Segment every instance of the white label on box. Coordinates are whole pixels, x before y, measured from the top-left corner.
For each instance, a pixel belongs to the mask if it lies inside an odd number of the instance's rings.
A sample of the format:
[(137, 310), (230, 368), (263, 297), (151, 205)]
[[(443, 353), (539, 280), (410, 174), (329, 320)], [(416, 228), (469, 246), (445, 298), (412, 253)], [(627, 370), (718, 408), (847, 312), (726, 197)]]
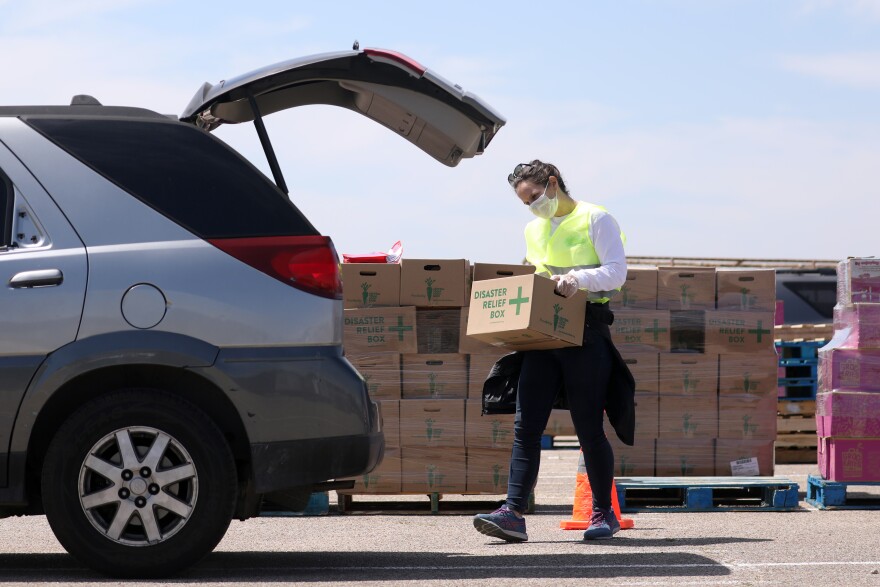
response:
[(735, 460), (730, 462), (731, 470), (731, 474), (734, 476), (760, 476), (760, 471), (757, 457), (751, 457), (753, 458)]

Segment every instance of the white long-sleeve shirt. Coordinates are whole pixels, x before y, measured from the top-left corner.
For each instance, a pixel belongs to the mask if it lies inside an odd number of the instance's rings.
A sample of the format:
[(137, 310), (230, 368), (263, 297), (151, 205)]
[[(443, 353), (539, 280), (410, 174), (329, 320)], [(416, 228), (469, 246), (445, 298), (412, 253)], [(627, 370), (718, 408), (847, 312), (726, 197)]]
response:
[[(627, 270), (626, 258), (620, 228), (612, 215), (604, 211), (597, 211), (592, 216), (588, 234), (596, 252), (601, 266), (596, 268), (571, 270), (569, 273), (578, 279), (578, 288), (593, 292), (614, 291), (625, 283)], [(567, 216), (550, 218), (552, 234)]]

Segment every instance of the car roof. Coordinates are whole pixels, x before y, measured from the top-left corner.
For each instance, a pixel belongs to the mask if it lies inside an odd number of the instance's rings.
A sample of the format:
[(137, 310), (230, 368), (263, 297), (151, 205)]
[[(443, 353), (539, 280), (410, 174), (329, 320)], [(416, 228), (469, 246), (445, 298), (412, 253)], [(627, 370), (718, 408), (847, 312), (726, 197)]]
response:
[(168, 121), (177, 120), (176, 116), (169, 117), (144, 108), (94, 105), (66, 105), (62, 106), (52, 105), (34, 105), (30, 106), (0, 106), (0, 116), (42, 116), (65, 117), (107, 117), (164, 120)]

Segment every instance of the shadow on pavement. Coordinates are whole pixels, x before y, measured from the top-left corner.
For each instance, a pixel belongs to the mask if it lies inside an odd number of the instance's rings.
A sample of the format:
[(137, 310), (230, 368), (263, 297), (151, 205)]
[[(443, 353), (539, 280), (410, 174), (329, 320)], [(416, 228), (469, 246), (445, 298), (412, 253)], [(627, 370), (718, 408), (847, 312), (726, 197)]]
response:
[[(339, 582), (410, 580), (428, 581), (491, 578), (607, 578), (630, 577), (717, 577), (731, 574), (729, 568), (705, 556), (689, 553), (654, 552), (610, 554), (519, 554), (515, 556), (469, 555), (460, 553), (426, 552), (314, 552), (214, 552), (200, 563), (172, 580), (177, 583), (228, 582), (238, 583), (291, 581), (304, 582), (334, 581)], [(72, 557), (62, 554), (0, 554), (0, 582), (118, 582), (97, 574), (79, 565)]]

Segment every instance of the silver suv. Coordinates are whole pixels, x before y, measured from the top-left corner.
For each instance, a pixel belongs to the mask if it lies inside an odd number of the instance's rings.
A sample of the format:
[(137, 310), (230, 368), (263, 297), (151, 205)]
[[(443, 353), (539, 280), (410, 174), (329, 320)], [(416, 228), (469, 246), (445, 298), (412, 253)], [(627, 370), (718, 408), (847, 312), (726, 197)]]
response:
[[(384, 444), (376, 405), (369, 399), (363, 379), (343, 356), (341, 285), (335, 248), (292, 204), (263, 121), (264, 115), (300, 105), (329, 104), (347, 108), (383, 124), (449, 167), (482, 152), (505, 121), (492, 108), (407, 57), (391, 51), (366, 49), (319, 55), (284, 62), (214, 85), (204, 84), (178, 119), (137, 108), (103, 106), (90, 96), (76, 96), (70, 106), (0, 107), (0, 272), (3, 315), (0, 333), (0, 516), (44, 513), (61, 544), (84, 564), (112, 575), (138, 577), (169, 575), (198, 560), (218, 544), (233, 517), (243, 520), (258, 513), (264, 496), (301, 510), (313, 490), (332, 486), (328, 481), (368, 472), (381, 460)], [(273, 172), (274, 183), (209, 131), (223, 123), (254, 122)]]

